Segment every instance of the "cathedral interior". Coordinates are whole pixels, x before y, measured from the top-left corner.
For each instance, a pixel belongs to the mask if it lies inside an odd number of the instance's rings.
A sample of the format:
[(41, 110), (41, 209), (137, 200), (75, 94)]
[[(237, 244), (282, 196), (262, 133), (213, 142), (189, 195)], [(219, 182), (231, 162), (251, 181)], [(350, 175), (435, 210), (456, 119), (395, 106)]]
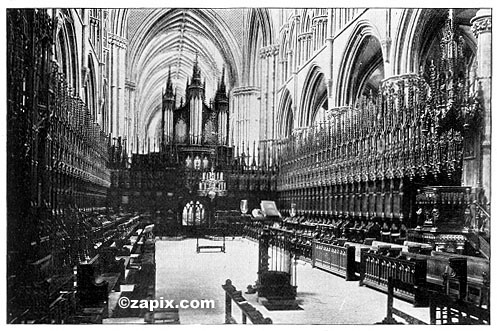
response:
[[(490, 324), (490, 187), (492, 49), (491, 8), (432, 9), (400, 8), (208, 8), (24, 9), (6, 9), (7, 105), (7, 324), (97, 324), (101, 323), (186, 324)], [(166, 300), (189, 300), (190, 307), (163, 305)], [(211, 299), (215, 306), (198, 311), (201, 299)]]

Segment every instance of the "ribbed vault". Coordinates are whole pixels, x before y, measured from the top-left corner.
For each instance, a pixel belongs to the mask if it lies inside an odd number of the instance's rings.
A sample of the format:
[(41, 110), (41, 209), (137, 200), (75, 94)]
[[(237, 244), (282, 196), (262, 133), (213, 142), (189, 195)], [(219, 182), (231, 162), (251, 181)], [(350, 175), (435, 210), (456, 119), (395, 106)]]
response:
[[(149, 14), (135, 30), (129, 42), (128, 56), (127, 77), (136, 84), (136, 95), (135, 108), (138, 113), (138, 134), (142, 137), (154, 137), (156, 128), (156, 124), (160, 115), (161, 92), (166, 82), (170, 67), (174, 86), (177, 88), (177, 104), (183, 98), (187, 80), (191, 77), (195, 58), (198, 57), (198, 64), (206, 85), (206, 102), (213, 98), (224, 65), (226, 72), (226, 83), (228, 89), (236, 85), (239, 80), (238, 76), (241, 68), (241, 52), (239, 46), (225, 21), (212, 9), (151, 9)], [(143, 9), (139, 15), (144, 16)]]

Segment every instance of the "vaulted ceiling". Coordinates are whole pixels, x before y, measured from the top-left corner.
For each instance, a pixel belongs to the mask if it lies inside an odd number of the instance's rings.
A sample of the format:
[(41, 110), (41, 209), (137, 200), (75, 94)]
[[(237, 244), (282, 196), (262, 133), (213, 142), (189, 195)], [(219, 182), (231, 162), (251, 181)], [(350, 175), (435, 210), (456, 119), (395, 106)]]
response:
[(187, 81), (192, 76), (193, 64), (197, 56), (202, 75), (206, 82), (206, 102), (213, 98), (224, 66), (226, 70), (226, 82), (228, 89), (236, 85), (240, 78), (242, 70), (242, 47), (243, 43), (244, 9), (130, 9), (128, 13), (128, 36), (127, 67), (126, 78), (136, 84), (136, 95), (135, 108), (138, 112), (138, 131), (140, 136), (153, 136), (155, 129), (160, 118), (161, 100), (161, 92), (166, 83), (170, 68), (173, 84), (177, 89), (177, 103), (183, 98)]

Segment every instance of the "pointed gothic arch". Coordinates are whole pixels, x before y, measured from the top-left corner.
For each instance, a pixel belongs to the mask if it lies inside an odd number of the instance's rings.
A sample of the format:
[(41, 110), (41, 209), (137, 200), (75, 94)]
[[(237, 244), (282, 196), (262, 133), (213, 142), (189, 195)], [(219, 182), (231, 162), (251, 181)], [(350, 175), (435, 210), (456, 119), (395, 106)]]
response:
[(289, 90), (285, 88), (280, 98), (279, 108), (277, 120), (277, 125), (279, 129), (278, 134), (279, 138), (285, 138), (290, 136), (293, 130), (294, 125), (293, 102)]
[(77, 41), (75, 36), (74, 21), (71, 11), (66, 9), (61, 9), (58, 18), (60, 21), (56, 33), (55, 48), (55, 57), (59, 67), (59, 71), (63, 73), (69, 86), (76, 92), (78, 89), (79, 76), (78, 69), (79, 65), (78, 58), (78, 52)]
[[(393, 74), (414, 73), (418, 73), (421, 67), (426, 61), (427, 55), (429, 52), (430, 45), (437, 42), (437, 34), (440, 30), (447, 15), (448, 10), (444, 9), (437, 10), (423, 9), (405, 9), (402, 14), (394, 40), (392, 49), (394, 53), (392, 66), (393, 68)], [(467, 44), (469, 50), (474, 54), (476, 53), (476, 41), (473, 34), (467, 29), (460, 29), (461, 34)], [(466, 20), (469, 22), (469, 18), (473, 17), (476, 13), (476, 9), (456, 9), (455, 12), (456, 17), (459, 22)]]
[(324, 77), (325, 77), (320, 66), (314, 65), (309, 71), (303, 85), (300, 109), (300, 125), (298, 126), (305, 127), (311, 125), (315, 120), (317, 114), (322, 107), (327, 108), (327, 95), (328, 95)]
[(249, 10), (247, 30), (249, 31), (248, 36), (248, 52), (249, 56), (248, 67), (246, 70), (248, 74), (249, 85), (258, 86), (260, 85), (260, 79), (261, 75), (260, 68), (260, 54), (259, 52), (262, 47), (270, 45), (274, 42), (274, 33), (272, 21), (267, 8), (254, 8)]
[(378, 31), (367, 21), (362, 21), (357, 24), (352, 32), (346, 47), (340, 64), (336, 87), (337, 105), (354, 105), (362, 94), (377, 93), (381, 82), (384, 77), (384, 58)]
[[(193, 64), (192, 60), (197, 52), (199, 53), (199, 65), (206, 80), (207, 104), (214, 91), (224, 65), (226, 69), (226, 83), (228, 91), (239, 83), (242, 71), (242, 51), (238, 42), (227, 24), (214, 9), (182, 9), (177, 8), (150, 10), (143, 22), (136, 30), (129, 41), (127, 55), (127, 78), (133, 81), (137, 87), (136, 108), (140, 110), (137, 119), (137, 134), (144, 137), (150, 133), (145, 130), (150, 120), (154, 117), (155, 105), (161, 102), (160, 86), (165, 85), (169, 65), (178, 69), (173, 73), (175, 86), (185, 86)], [(178, 89), (178, 101), (185, 98), (182, 89)]]
[(93, 55), (90, 53), (88, 56), (88, 66), (84, 84), (85, 101), (89, 111), (92, 117), (92, 121), (96, 121), (97, 119), (98, 108), (97, 77), (95, 68), (95, 64), (93, 59)]

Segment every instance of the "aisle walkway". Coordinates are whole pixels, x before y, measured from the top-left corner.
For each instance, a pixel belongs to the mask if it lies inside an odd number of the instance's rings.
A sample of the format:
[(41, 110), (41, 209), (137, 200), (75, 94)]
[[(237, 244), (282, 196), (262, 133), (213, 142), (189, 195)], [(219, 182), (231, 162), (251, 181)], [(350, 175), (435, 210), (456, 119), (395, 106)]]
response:
[[(254, 284), (257, 277), (257, 243), (243, 239), (237, 239), (233, 241), (226, 241), (226, 253), (196, 253), (196, 243), (194, 239), (180, 241), (156, 241), (157, 284), (156, 289), (156, 298), (162, 297), (168, 300), (199, 300), (206, 299), (215, 301), (215, 309), (202, 310), (180, 309), (180, 324), (222, 324), (224, 320), (224, 292), (221, 287), (228, 277), (237, 288), (245, 292), (247, 285)], [(312, 268), (310, 264), (299, 261), (297, 269), (297, 298), (302, 310), (290, 311), (269, 311), (257, 303), (254, 296), (243, 295), (266, 317), (270, 317), (274, 324), (373, 324), (382, 320), (386, 313), (386, 295), (375, 290), (359, 286), (357, 281), (347, 282), (343, 279), (321, 270)], [(413, 308), (410, 303), (395, 300), (395, 306), (425, 322), (429, 321), (428, 308)], [(234, 318), (241, 322), (241, 314), (234, 308)]]

